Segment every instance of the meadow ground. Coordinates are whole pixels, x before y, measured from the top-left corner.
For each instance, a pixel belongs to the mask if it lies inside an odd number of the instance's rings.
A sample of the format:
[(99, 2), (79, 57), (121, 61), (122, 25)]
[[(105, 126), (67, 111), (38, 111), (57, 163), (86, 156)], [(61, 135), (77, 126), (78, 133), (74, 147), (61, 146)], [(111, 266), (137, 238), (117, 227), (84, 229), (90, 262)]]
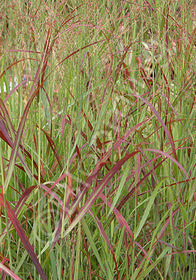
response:
[(196, 73), (196, 5), (195, 1), (175, 0), (103, 1), (99, 0), (73, 1), (44, 0), (40, 1), (5, 1), (0, 4), (0, 152), (0, 279), (104, 279), (108, 280), (179, 279), (196, 280), (196, 202), (195, 149), (196, 115), (195, 111)]

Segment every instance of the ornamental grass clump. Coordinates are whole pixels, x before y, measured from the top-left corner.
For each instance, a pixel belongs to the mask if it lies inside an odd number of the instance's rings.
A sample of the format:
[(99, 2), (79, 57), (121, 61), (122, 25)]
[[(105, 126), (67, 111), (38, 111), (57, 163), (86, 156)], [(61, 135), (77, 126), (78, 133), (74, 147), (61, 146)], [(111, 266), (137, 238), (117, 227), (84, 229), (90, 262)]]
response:
[(26, 279), (178, 279), (195, 279), (196, 246), (195, 205), (196, 201), (195, 182), (195, 46), (196, 35), (194, 3), (183, 1), (135, 1), (129, 3), (125, 1), (50, 1), (2, 3), (0, 17), (1, 26), (0, 57), (1, 64), (0, 81), (1, 96), (0, 103), (0, 265), (1, 278)]

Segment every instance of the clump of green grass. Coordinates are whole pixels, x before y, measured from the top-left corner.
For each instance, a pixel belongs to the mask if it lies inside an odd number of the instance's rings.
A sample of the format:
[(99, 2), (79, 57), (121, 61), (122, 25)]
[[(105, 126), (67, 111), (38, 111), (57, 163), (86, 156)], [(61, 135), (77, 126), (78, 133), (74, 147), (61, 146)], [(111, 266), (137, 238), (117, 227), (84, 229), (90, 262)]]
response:
[[(100, 1), (70, 1), (59, 3), (54, 0), (44, 3), (18, 2), (11, 5), (1, 4), (2, 22), (1, 68), (0, 81), (1, 92), (0, 107), (0, 162), (1, 182), (0, 205), (1, 209), (0, 236), (0, 266), (2, 280), (8, 275), (15, 279), (194, 279), (196, 246), (195, 217), (195, 41), (194, 19), (192, 15), (193, 3), (173, 1), (139, 1), (131, 3), (123, 1), (104, 2)], [(18, 83), (11, 90), (8, 83), (17, 79)]]

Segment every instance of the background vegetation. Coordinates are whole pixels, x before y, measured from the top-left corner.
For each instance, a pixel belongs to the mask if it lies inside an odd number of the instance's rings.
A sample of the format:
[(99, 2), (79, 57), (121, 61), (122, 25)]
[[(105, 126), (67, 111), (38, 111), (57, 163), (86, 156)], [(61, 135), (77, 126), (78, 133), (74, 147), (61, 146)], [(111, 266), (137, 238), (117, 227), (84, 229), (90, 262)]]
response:
[(195, 56), (196, 31), (195, 24), (195, 1), (155, 1), (101, 1), (97, 0), (75, 1), (7, 1), (1, 1), (0, 82), (1, 93), (0, 104), (0, 251), (1, 279), (115, 279), (196, 279), (196, 240), (195, 145), (195, 75), (196, 71)]

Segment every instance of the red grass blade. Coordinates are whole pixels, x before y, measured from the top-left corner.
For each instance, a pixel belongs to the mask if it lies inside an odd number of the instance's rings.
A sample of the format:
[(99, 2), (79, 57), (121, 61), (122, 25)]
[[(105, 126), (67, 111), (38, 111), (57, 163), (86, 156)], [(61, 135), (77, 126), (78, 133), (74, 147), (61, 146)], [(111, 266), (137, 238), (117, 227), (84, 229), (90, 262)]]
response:
[[(125, 219), (122, 215), (117, 209), (117, 207), (116, 209), (114, 206), (113, 211), (116, 217), (121, 228), (125, 227), (126, 231), (132, 238), (133, 239), (134, 239), (134, 235), (132, 231), (127, 223)], [(100, 195), (100, 197), (110, 208), (112, 205), (111, 201), (110, 203), (109, 201), (103, 194), (102, 192)]]
[(132, 95), (135, 97), (140, 99), (149, 106), (154, 113), (157, 118), (162, 126), (169, 140), (170, 144), (171, 145), (174, 156), (174, 159), (175, 157), (176, 161), (178, 161), (175, 148), (174, 143), (170, 134), (165, 124), (161, 118), (159, 114), (156, 110), (154, 106), (148, 101), (142, 97), (133, 93)]
[[(19, 277), (12, 271), (4, 265), (1, 263), (0, 264), (0, 272), (2, 270), (8, 275), (14, 279), (17, 280), (23, 280)], [(0, 279), (4, 279), (6, 278), (2, 278)]]
[(47, 278), (39, 262), (35, 253), (34, 252), (33, 248), (28, 239), (24, 231), (17, 218), (17, 217), (14, 212), (10, 206), (8, 202), (7, 203), (7, 212), (8, 216), (12, 223), (18, 235), (22, 242), (24, 247), (27, 251), (38, 272), (43, 280), (47, 280)]
[[(56, 158), (59, 165), (61, 172), (63, 169), (63, 167), (61, 163), (61, 159), (60, 155), (59, 155), (56, 147), (55, 144), (52, 139), (48, 134), (49, 133), (45, 132), (41, 127), (40, 129), (45, 135), (52, 150)], [(38, 127), (38, 125), (35, 126)]]
[(90, 196), (89, 198), (81, 209), (77, 216), (76, 217), (66, 230), (64, 236), (66, 236), (72, 230), (91, 208), (93, 204), (100, 195), (104, 189), (107, 185), (114, 175), (128, 159), (132, 157), (139, 152), (137, 151), (135, 151), (130, 154), (125, 155), (125, 157), (118, 161), (115, 166), (111, 169), (101, 181), (97, 187)]
[(106, 234), (104, 229), (99, 219), (96, 217), (96, 221), (99, 228), (100, 232), (108, 245), (108, 246), (110, 249), (112, 253), (116, 268), (116, 271), (118, 279), (119, 279), (119, 273), (117, 263), (115, 256), (114, 251), (111, 245), (107, 235)]
[(165, 157), (168, 158), (175, 163), (186, 176), (188, 179), (189, 177), (189, 176), (186, 171), (183, 167), (178, 161), (168, 154), (167, 153), (160, 150), (152, 149), (145, 149), (142, 151), (151, 151), (156, 153), (161, 154)]

